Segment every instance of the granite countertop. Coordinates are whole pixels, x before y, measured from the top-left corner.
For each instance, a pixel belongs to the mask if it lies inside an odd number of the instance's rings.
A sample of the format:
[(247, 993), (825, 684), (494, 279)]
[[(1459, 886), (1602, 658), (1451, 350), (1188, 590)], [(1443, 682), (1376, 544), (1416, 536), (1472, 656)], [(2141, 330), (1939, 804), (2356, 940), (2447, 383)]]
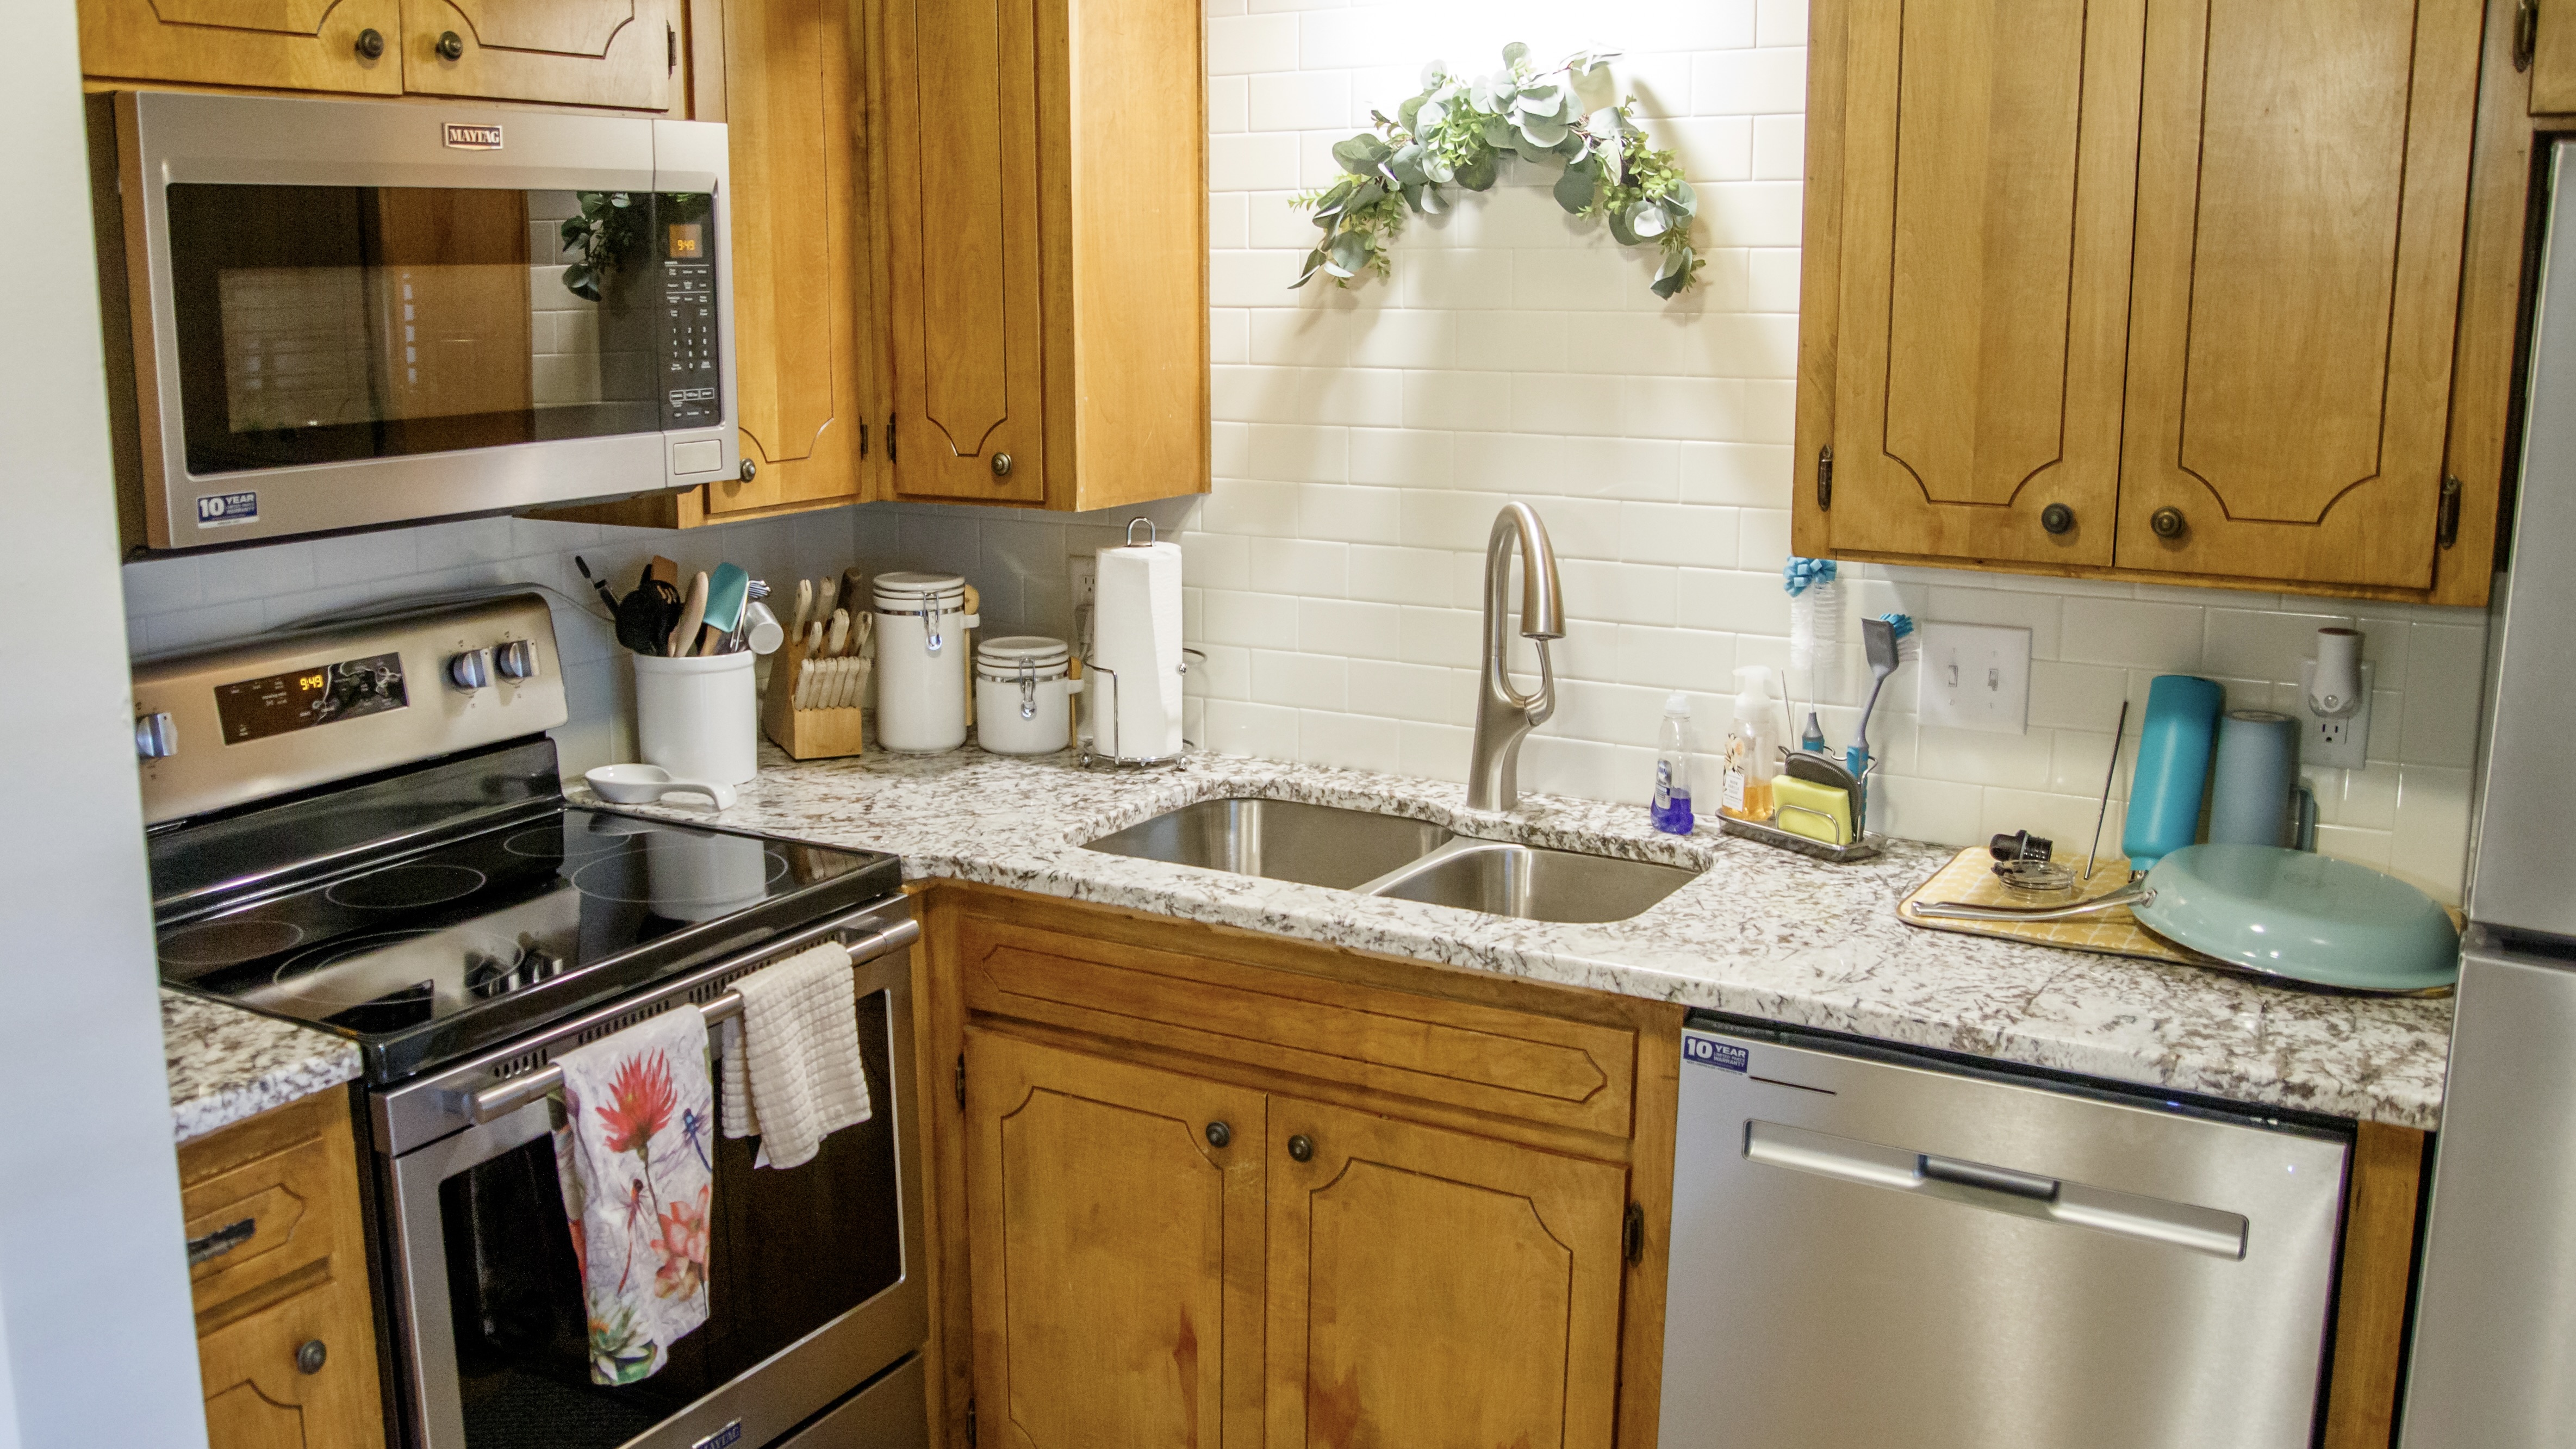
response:
[[(1954, 853), (1951, 848), (1896, 841), (1879, 860), (1839, 867), (1713, 832), (1682, 839), (1652, 832), (1641, 808), (1537, 795), (1506, 817), (1468, 813), (1462, 786), (1359, 771), (1207, 754), (1158, 771), (1082, 770), (1069, 755), (1014, 759), (969, 749), (943, 755), (794, 762), (764, 743), (760, 776), (722, 813), (675, 803), (638, 812), (903, 856), (907, 878), (954, 878), (1374, 951), (2232, 1099), (2427, 1129), (2437, 1124), (2451, 1018), (2449, 1000), (2362, 998), (2287, 989), (2207, 969), (2094, 955), (1906, 926), (1894, 907)], [(1707, 873), (1638, 917), (1610, 925), (1551, 925), (1086, 851), (1078, 843), (1195, 800), (1245, 795), (1394, 811), (1481, 836), (1701, 867)]]
[(160, 995), (175, 1141), (183, 1143), (269, 1109), (356, 1079), (361, 1070), (358, 1048), (343, 1039), (229, 1005), (165, 988)]

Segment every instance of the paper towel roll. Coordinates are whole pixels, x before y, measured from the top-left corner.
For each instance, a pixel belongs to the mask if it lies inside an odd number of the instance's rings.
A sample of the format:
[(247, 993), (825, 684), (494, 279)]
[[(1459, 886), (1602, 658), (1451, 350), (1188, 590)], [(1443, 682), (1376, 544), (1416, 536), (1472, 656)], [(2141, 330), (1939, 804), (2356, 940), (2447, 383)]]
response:
[(1178, 754), (1182, 747), (1182, 553), (1177, 544), (1158, 542), (1100, 549), (1097, 554), (1093, 657), (1095, 667), (1115, 673), (1115, 686), (1091, 686), (1094, 752), (1121, 760), (1162, 759)]

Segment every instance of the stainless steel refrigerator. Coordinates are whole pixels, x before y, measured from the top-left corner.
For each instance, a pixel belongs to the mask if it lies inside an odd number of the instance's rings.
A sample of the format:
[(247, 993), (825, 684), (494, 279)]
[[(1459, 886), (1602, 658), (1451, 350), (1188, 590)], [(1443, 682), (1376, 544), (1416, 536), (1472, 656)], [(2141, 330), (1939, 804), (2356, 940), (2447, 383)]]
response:
[(2413, 1343), (2398, 1444), (2409, 1449), (2576, 1449), (2576, 190), (2576, 140), (2554, 147), (2542, 283), (2535, 298), (2524, 449), (2506, 569), (2494, 597), (2466, 910), (2470, 918), (2426, 1232)]

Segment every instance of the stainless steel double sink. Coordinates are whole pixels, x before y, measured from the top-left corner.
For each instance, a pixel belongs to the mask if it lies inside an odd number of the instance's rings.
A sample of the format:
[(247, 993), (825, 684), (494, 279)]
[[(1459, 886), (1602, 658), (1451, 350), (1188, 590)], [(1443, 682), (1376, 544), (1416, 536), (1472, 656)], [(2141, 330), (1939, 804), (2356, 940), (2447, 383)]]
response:
[(1699, 872), (1673, 866), (1464, 837), (1431, 823), (1367, 811), (1257, 798), (1224, 798), (1179, 808), (1086, 843), (1090, 850), (1519, 918), (1560, 923), (1607, 923), (1635, 917), (1696, 877)]

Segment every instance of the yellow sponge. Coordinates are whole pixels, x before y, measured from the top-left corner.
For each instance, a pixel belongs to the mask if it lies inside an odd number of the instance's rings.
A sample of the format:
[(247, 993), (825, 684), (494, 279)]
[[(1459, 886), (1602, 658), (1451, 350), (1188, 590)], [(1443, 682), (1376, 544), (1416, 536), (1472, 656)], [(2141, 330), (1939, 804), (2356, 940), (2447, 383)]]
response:
[(1854, 836), (1850, 794), (1837, 787), (1783, 775), (1772, 782), (1777, 809), (1772, 824), (1783, 831), (1838, 846), (1850, 844)]

